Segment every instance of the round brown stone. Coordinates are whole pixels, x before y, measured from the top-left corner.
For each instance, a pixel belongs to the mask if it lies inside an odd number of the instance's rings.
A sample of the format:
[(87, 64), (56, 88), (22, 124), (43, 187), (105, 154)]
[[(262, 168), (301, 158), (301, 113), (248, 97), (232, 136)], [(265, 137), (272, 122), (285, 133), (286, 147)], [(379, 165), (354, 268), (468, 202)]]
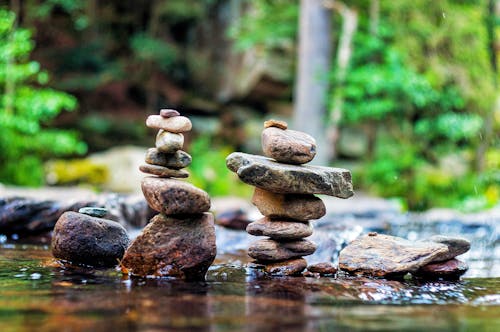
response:
[(297, 258), (299, 259), (294, 259), (267, 264), (265, 265), (264, 270), (266, 273), (277, 276), (289, 276), (300, 275), (303, 270), (307, 267), (307, 263), (305, 259), (301, 258)]
[(294, 240), (304, 238), (312, 235), (313, 229), (309, 222), (304, 222), (273, 220), (267, 217), (265, 217), (257, 221), (250, 223), (246, 228), (246, 230), (249, 234), (257, 236), (267, 236), (273, 239), (280, 240)]
[(151, 165), (155, 165), (162, 166), (175, 169), (181, 169), (186, 167), (190, 165), (192, 161), (192, 157), (186, 152), (181, 150), (177, 150), (176, 152), (169, 154), (163, 153), (155, 148), (151, 148), (147, 150), (145, 162)]
[(143, 193), (149, 205), (153, 210), (164, 213), (167, 215), (188, 214), (197, 214), (205, 212), (210, 209), (210, 199), (208, 194), (204, 191), (196, 187), (189, 183), (180, 180), (154, 177), (145, 177), (142, 181), (141, 185)]
[(190, 175), (187, 171), (183, 170), (171, 169), (166, 167), (155, 165), (143, 164), (145, 165), (140, 165), (139, 169), (143, 172), (149, 174), (155, 175), (162, 178), (186, 178)]
[(281, 163), (294, 164), (303, 164), (312, 160), (316, 154), (316, 140), (311, 136), (302, 132), (291, 130), (284, 130), (274, 127), (270, 127), (263, 130), (262, 135), (262, 147), (264, 154), (268, 157), (272, 158)]
[(271, 119), (264, 122), (264, 128), (274, 127), (285, 130), (288, 128), (288, 124), (284, 121), (283, 121)]
[(316, 250), (316, 244), (310, 241), (302, 239), (302, 240), (289, 241), (285, 242), (280, 242), (270, 239), (264, 239), (253, 242), (248, 249), (248, 255), (255, 259), (263, 261), (280, 261), (310, 255)]
[(318, 263), (307, 266), (308, 271), (313, 273), (317, 273), (321, 275), (332, 275), (336, 273), (337, 272), (337, 268), (332, 264), (327, 262), (322, 262), (324, 263)]
[(252, 202), (264, 216), (275, 218), (289, 218), (304, 221), (312, 220), (322, 218), (326, 213), (326, 207), (321, 199), (313, 195), (289, 194), (279, 194), (264, 190), (256, 187), (252, 198)]
[(457, 259), (452, 259), (447, 261), (428, 264), (419, 269), (416, 273), (416, 275), (424, 278), (431, 279), (436, 279), (440, 278), (445, 279), (458, 279), (462, 275), (468, 270), (468, 265), (464, 262)]
[(146, 126), (152, 128), (157, 129), (161, 129), (173, 133), (181, 133), (186, 132), (191, 130), (192, 124), (189, 118), (182, 116), (178, 116), (166, 118), (159, 115), (150, 115), (146, 121)]
[(166, 153), (174, 153), (178, 150), (182, 149), (184, 142), (184, 136), (179, 133), (172, 133), (164, 130), (160, 130), (157, 135), (155, 144), (157, 149), (161, 152)]
[(202, 280), (216, 255), (216, 241), (213, 215), (209, 212), (197, 215), (191, 215), (184, 218), (174, 218), (160, 214), (155, 216), (128, 248), (122, 261), (123, 266), (127, 268), (133, 275), (144, 276), (169, 276), (187, 279)]
[(177, 110), (171, 109), (161, 109), (160, 112), (160, 116), (165, 117), (163, 118), (168, 118), (176, 116), (179, 116), (180, 114)]

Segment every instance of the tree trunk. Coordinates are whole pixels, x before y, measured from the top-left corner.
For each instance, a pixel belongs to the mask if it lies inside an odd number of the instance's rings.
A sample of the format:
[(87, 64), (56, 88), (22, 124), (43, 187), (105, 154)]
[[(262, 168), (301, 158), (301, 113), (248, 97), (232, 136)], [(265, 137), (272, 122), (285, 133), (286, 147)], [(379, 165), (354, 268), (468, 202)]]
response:
[[(342, 18), (342, 29), (337, 52), (336, 80), (337, 86), (342, 86), (346, 78), (349, 63), (352, 56), (353, 48), (353, 40), (358, 24), (358, 15), (356, 11), (337, 1), (325, 3), (326, 6), (338, 12)], [(339, 134), (339, 130), (338, 126), (342, 117), (344, 97), (343, 90), (341, 89), (336, 89), (333, 93), (332, 108), (330, 112), (328, 134), (329, 147), (328, 156), (329, 160), (335, 159), (337, 155), (336, 147)]]
[(313, 162), (317, 164), (327, 164), (327, 152), (330, 147), (326, 144), (325, 124), (326, 114), (326, 100), (328, 88), (327, 74), (330, 68), (331, 46), (331, 19), (329, 11), (324, 7), (321, 0), (300, 0), (299, 35), (297, 77), (294, 110), (294, 128), (310, 134), (316, 138), (318, 146), (318, 152)]

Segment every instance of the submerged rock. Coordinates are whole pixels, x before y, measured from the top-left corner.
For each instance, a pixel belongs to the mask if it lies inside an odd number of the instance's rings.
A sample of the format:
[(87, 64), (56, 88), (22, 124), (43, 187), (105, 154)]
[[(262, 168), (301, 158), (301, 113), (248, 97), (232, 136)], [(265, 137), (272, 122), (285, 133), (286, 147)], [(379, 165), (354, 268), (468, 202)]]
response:
[(134, 275), (143, 276), (169, 276), (190, 279), (203, 279), (206, 273), (216, 256), (216, 246), (214, 221), (212, 213), (204, 213), (199, 215), (184, 216), (183, 218), (177, 218), (160, 214), (155, 216), (128, 248), (121, 263)]
[(278, 240), (292, 240), (304, 238), (312, 235), (313, 229), (309, 222), (299, 222), (288, 220), (284, 221), (278, 220), (272, 220), (267, 217), (265, 217), (257, 221), (250, 223), (246, 228), (247, 233), (257, 236), (266, 236)]
[(462, 275), (468, 270), (468, 265), (464, 262), (457, 259), (452, 259), (447, 261), (428, 264), (419, 269), (415, 274), (418, 276), (428, 279), (439, 279), (437, 278), (446, 279), (458, 279)]
[(59, 219), (56, 224), (54, 229), (52, 243), (52, 253), (54, 257), (74, 263), (102, 267), (108, 267), (118, 265), (118, 260), (122, 258), (129, 243), (129, 238), (124, 227), (114, 221), (89, 216), (84, 214), (73, 212), (65, 212)]
[(270, 127), (263, 130), (262, 135), (262, 147), (264, 154), (268, 157), (272, 158), (281, 163), (294, 164), (304, 164), (312, 160), (316, 154), (316, 142), (314, 138), (307, 134), (302, 132), (291, 130), (285, 130), (274, 127)]
[(287, 260), (293, 258), (305, 256), (313, 254), (316, 249), (316, 244), (310, 241), (304, 239), (284, 242), (278, 242), (271, 239), (264, 239), (253, 242), (248, 249), (248, 255), (253, 258), (262, 261), (276, 261)]
[(274, 193), (293, 194), (323, 194), (343, 198), (347, 198), (353, 196), (353, 189), (350, 171), (345, 169), (304, 165), (303, 166), (282, 164), (276, 162), (268, 158), (239, 152), (236, 152), (229, 155), (226, 159), (226, 164), (229, 169), (237, 174), (242, 181), (246, 183)]
[(405, 274), (409, 272), (415, 272), (422, 267), (449, 253), (447, 245), (431, 242), (413, 242), (402, 238), (374, 233), (371, 233), (367, 235), (359, 237), (353, 241), (339, 253), (339, 268), (350, 273), (377, 276), (379, 277)]
[(322, 218), (326, 213), (326, 207), (321, 199), (313, 195), (287, 194), (276, 194), (256, 187), (252, 198), (252, 202), (264, 216), (275, 218), (288, 218), (304, 221)]

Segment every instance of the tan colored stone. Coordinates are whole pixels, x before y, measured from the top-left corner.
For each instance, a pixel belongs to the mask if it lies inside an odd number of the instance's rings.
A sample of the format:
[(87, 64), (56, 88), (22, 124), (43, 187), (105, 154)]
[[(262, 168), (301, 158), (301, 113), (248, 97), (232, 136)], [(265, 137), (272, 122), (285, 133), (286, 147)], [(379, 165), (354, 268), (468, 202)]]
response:
[(186, 178), (190, 175), (187, 171), (183, 170), (171, 169), (166, 167), (155, 165), (144, 164), (139, 167), (140, 171), (149, 174), (155, 175), (162, 178)]
[(266, 128), (275, 127), (280, 129), (285, 130), (288, 128), (288, 124), (284, 121), (283, 121), (271, 119), (264, 122), (264, 128)]
[(262, 147), (264, 154), (268, 157), (272, 158), (281, 163), (294, 164), (303, 164), (312, 160), (316, 154), (316, 140), (311, 136), (302, 132), (291, 130), (285, 130), (274, 127), (270, 127), (263, 130), (262, 135)]
[(249, 234), (257, 236), (266, 236), (276, 240), (294, 240), (304, 238), (313, 234), (313, 227), (307, 222), (296, 222), (288, 220), (286, 221), (271, 220), (270, 218), (266, 217), (251, 223), (246, 228), (246, 230)]
[(253, 242), (248, 249), (248, 255), (253, 258), (262, 261), (281, 261), (313, 254), (316, 249), (316, 243), (304, 239), (284, 242), (280, 242), (270, 239), (263, 239)]
[(252, 202), (259, 210), (263, 215), (273, 218), (289, 218), (304, 221), (312, 220), (322, 218), (326, 213), (326, 208), (322, 200), (314, 195), (286, 194), (279, 194), (258, 188), (255, 188), (254, 194), (252, 198)]
[(150, 128), (161, 129), (173, 133), (181, 133), (190, 131), (192, 128), (192, 124), (189, 118), (182, 116), (178, 116), (170, 117), (166, 118), (160, 115), (150, 115), (146, 121), (146, 126)]
[(157, 135), (155, 144), (157, 149), (161, 152), (166, 153), (174, 153), (177, 151), (182, 149), (184, 142), (184, 136), (179, 133), (172, 133), (164, 130), (160, 130)]

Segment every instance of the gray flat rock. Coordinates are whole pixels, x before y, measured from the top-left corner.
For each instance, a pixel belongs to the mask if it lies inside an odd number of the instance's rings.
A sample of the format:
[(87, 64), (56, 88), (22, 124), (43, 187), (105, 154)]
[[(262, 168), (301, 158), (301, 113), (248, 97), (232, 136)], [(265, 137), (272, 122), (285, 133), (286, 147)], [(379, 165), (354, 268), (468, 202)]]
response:
[(281, 261), (313, 254), (317, 247), (315, 243), (304, 239), (284, 242), (280, 242), (270, 239), (264, 239), (253, 242), (248, 249), (248, 255), (253, 258), (262, 261)]
[(448, 252), (440, 257), (436, 258), (435, 262), (440, 262), (450, 260), (457, 256), (467, 252), (470, 248), (470, 242), (466, 239), (459, 237), (453, 237), (441, 235), (435, 235), (421, 241), (424, 242), (429, 242), (440, 243), (448, 246)]
[(345, 169), (304, 165), (301, 166), (297, 165), (281, 164), (265, 157), (238, 152), (229, 155), (226, 159), (226, 164), (229, 169), (237, 174), (243, 182), (274, 193), (313, 194), (323, 194), (343, 198), (350, 198), (353, 194), (353, 189), (350, 171)]

